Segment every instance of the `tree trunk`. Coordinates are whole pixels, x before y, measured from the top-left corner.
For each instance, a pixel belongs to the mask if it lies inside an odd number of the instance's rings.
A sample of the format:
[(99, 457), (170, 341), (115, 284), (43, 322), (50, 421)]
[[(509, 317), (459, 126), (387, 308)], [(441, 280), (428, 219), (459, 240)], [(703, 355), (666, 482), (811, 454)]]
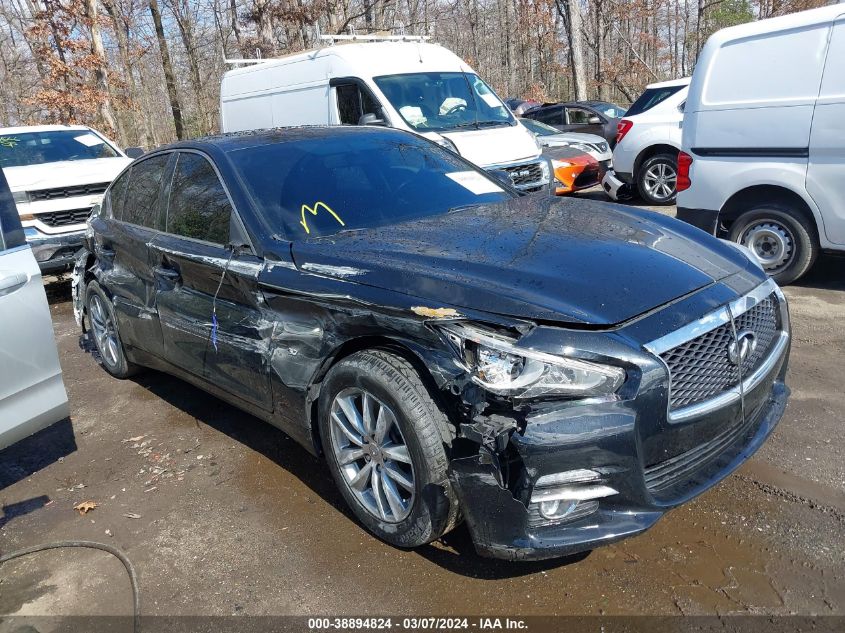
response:
[(587, 98), (586, 70), (583, 45), (581, 8), (576, 0), (557, 0), (557, 8), (564, 21), (567, 33), (570, 61), (572, 68), (574, 100), (583, 100)]
[(100, 93), (99, 114), (109, 134), (113, 135), (117, 133), (122, 143), (127, 142), (123, 130), (119, 129), (112, 110), (107, 70), (107, 61), (103, 44), (97, 11), (97, 0), (85, 0), (85, 17), (90, 21), (91, 45), (92, 55), (97, 59), (97, 65), (94, 70), (95, 81), (97, 88)]
[(177, 139), (181, 140), (185, 137), (183, 125), (181, 108), (177, 93), (173, 69), (163, 27), (160, 11), (158, 5), (157, 0), (149, 0), (149, 7), (153, 20), (161, 56), (166, 85), (170, 103)]

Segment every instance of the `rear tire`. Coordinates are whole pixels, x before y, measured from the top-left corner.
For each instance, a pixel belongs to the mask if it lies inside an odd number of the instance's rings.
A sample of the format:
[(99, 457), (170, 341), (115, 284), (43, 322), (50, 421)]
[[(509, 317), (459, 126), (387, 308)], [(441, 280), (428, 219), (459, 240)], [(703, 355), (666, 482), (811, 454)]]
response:
[(728, 239), (746, 246), (755, 254), (766, 272), (781, 286), (791, 283), (804, 275), (814, 262), (819, 252), (819, 247), (815, 229), (802, 215), (787, 204), (779, 203), (765, 203), (756, 206), (738, 217), (731, 226)]
[(458, 518), (458, 502), (448, 478), (448, 460), (445, 444), (450, 437), (448, 420), (435, 402), (414, 367), (403, 358), (381, 350), (369, 350), (356, 353), (342, 360), (330, 370), (323, 383), (319, 401), (319, 426), (323, 446), (329, 468), (343, 497), (361, 523), (377, 537), (395, 546), (410, 548), (433, 542), (455, 526)]
[(86, 288), (85, 295), (85, 305), (90, 327), (91, 335), (100, 356), (102, 366), (114, 377), (124, 379), (136, 374), (139, 370), (138, 366), (128, 361), (125, 354), (118, 330), (112, 302), (100, 285), (95, 281), (91, 281)]
[(654, 155), (647, 159), (640, 165), (637, 175), (637, 188), (642, 199), (650, 205), (659, 206), (670, 205), (675, 202), (677, 194), (677, 155), (665, 154)]

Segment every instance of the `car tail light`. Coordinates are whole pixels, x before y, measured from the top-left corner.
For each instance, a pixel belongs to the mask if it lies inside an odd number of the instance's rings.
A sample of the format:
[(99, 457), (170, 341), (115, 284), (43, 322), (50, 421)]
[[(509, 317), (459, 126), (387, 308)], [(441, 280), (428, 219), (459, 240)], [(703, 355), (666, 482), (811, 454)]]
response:
[(678, 192), (686, 190), (691, 186), (690, 171), (691, 164), (693, 163), (693, 158), (685, 152), (681, 151), (678, 156), (678, 171), (677, 176), (676, 189)]
[(622, 119), (617, 125), (616, 144), (620, 143), (625, 136), (628, 132), (633, 126), (633, 122), (626, 119)]

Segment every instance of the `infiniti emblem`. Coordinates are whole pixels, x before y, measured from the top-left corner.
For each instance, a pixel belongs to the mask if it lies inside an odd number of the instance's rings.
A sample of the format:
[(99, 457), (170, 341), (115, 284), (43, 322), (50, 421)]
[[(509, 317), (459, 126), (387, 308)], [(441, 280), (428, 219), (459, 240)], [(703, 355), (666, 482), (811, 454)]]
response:
[(743, 330), (738, 333), (735, 341), (731, 341), (728, 347), (728, 358), (731, 363), (735, 365), (740, 365), (754, 352), (757, 342), (756, 336), (751, 330)]

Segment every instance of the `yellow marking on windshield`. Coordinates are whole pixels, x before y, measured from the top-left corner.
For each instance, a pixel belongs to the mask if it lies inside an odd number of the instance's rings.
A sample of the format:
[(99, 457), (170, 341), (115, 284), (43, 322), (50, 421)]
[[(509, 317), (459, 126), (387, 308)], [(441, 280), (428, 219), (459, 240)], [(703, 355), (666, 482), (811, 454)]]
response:
[(308, 234), (310, 234), (310, 229), (307, 223), (305, 214), (307, 210), (311, 215), (316, 216), (319, 209), (322, 208), (330, 213), (341, 226), (346, 226), (343, 221), (328, 205), (321, 201), (317, 201), (313, 207), (303, 204), (301, 208), (301, 221), (300, 223)]
[(19, 143), (19, 139), (14, 137), (0, 137), (0, 146), (8, 148), (13, 148)]

